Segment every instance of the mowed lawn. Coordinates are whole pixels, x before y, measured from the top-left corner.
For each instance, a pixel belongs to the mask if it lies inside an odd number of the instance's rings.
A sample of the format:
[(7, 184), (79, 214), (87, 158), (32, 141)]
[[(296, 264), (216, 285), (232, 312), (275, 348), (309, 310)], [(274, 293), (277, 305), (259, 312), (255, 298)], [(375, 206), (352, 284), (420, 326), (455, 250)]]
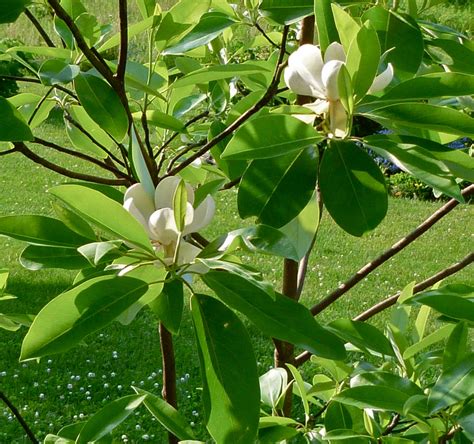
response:
[[(40, 438), (64, 425), (85, 419), (107, 402), (132, 392), (130, 386), (134, 384), (159, 394), (161, 387), (161, 365), (156, 319), (144, 310), (128, 328), (115, 323), (87, 339), (88, 346), (79, 347), (64, 355), (50, 357), (39, 362), (18, 363), (21, 340), (27, 331), (9, 332), (0, 330), (0, 387), (14, 402)], [(413, 281), (420, 281), (462, 258), (473, 249), (473, 205), (460, 205), (432, 229), (394, 258), (379, 268), (320, 317), (322, 322), (345, 316), (353, 316)], [(322, 298), (362, 266), (412, 230), (443, 203), (390, 199), (388, 216), (378, 228), (363, 238), (351, 237), (338, 228), (325, 213), (314, 251), (311, 257), (303, 300), (307, 307)], [(52, 214), (51, 198), (45, 191), (65, 179), (34, 164), (19, 155), (15, 154), (0, 158), (0, 214)], [(1, 238), (0, 268), (10, 268), (9, 292), (18, 296), (18, 300), (0, 302), (0, 312), (21, 312), (36, 313), (50, 299), (69, 286), (74, 273), (55, 270), (32, 272), (22, 269), (17, 259), (23, 245), (19, 242)], [(184, 413), (200, 435), (203, 431), (201, 420), (199, 369), (190, 317), (186, 311), (179, 336), (176, 340), (179, 400)], [(158, 425), (143, 408), (125, 422), (116, 435), (119, 440), (163, 442), (165, 438)], [(232, 190), (217, 195), (217, 213), (213, 225), (203, 234), (211, 238), (237, 227), (239, 222), (235, 204), (236, 192)], [(264, 256), (244, 256), (243, 260), (259, 269), (267, 279), (279, 285), (282, 265), (281, 260)], [(3, 404), (0, 408), (0, 443), (22, 442), (23, 431)], [(249, 325), (261, 371), (265, 372), (272, 362), (272, 345), (270, 339), (262, 336)], [(67, 142), (54, 120), (42, 127), (42, 136)], [(473, 282), (472, 267), (451, 278), (446, 282)], [(82, 167), (75, 159), (62, 160), (72, 169)], [(384, 315), (373, 319), (374, 324), (383, 325)], [(51, 159), (59, 160), (56, 154), (41, 151)]]

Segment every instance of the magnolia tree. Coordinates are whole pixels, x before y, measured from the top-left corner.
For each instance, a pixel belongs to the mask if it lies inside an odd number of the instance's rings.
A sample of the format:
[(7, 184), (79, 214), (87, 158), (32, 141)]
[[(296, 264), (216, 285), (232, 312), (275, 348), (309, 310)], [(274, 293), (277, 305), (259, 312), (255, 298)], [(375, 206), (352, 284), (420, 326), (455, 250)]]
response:
[[(474, 80), (472, 41), (452, 29), (418, 20), (419, 2), (408, 1), (408, 13), (395, 2), (332, 2), (328, 0), (247, 0), (240, 6), (221, 0), (182, 0), (166, 11), (154, 0), (118, 1), (118, 33), (91, 14), (79, 0), (44, 0), (33, 5), (27, 0), (0, 0), (0, 23), (13, 22), (24, 13), (38, 31), (45, 45), (9, 48), (0, 58), (20, 61), (29, 74), (19, 80), (43, 85), (43, 93), (0, 98), (2, 157), (16, 152), (72, 180), (48, 190), (55, 199), (56, 217), (33, 215), (0, 217), (0, 234), (27, 242), (19, 260), (28, 269), (61, 267), (78, 271), (72, 286), (45, 305), (34, 318), (22, 343), (21, 362), (67, 352), (113, 321), (130, 324), (140, 310), (150, 310), (159, 325), (163, 372), (163, 392), (154, 394), (133, 386), (133, 393), (109, 403), (85, 422), (66, 426), (44, 442), (110, 442), (114, 427), (142, 405), (169, 431), (169, 442), (196, 442), (197, 438), (177, 406), (174, 341), (178, 341), (183, 310), (190, 310), (201, 367), (205, 427), (215, 443), (330, 442), (344, 440), (352, 443), (473, 442), (474, 357), (467, 342), (474, 317), (473, 288), (466, 285), (431, 286), (473, 262), (472, 254), (421, 282), (413, 283), (369, 309), (323, 325), (316, 316), (473, 193), (473, 160), (466, 151), (446, 149), (445, 144), (460, 137), (473, 137), (472, 99)], [(383, 157), (451, 199), (426, 221), (309, 309), (300, 303), (310, 252), (315, 244), (322, 211), (327, 211), (336, 224), (351, 235), (362, 236), (383, 221), (387, 210), (387, 189), (374, 155)], [(238, 212), (246, 227), (207, 240), (198, 231), (216, 222), (214, 194), (236, 188)], [(242, 316), (275, 342), (275, 368), (260, 376)], [(274, 287), (238, 254), (239, 250), (280, 257), (284, 271), (281, 286)], [(68, 141), (66, 145), (34, 135), (54, 107), (62, 111)], [(36, 149), (40, 145), (90, 162), (102, 174), (72, 170), (44, 158)], [(391, 318), (383, 331), (364, 321), (393, 305)], [(129, 40), (138, 36), (146, 40), (149, 50), (134, 61), (129, 50)], [(241, 28), (252, 30), (247, 47), (232, 45), (232, 35)], [(432, 312), (445, 323), (438, 331), (428, 332), (425, 327)], [(35, 434), (2, 391), (1, 393), (34, 443)], [(315, 372), (306, 382), (297, 368), (311, 358)], [(1, 325), (20, 325), (25, 319), (4, 314)], [(130, 24), (128, 10), (137, 7), (143, 19)], [(296, 398), (304, 416), (297, 420), (291, 405)], [(42, 7), (49, 11), (40, 22), (34, 14)], [(248, 48), (261, 48), (253, 58)], [(27, 63), (20, 52), (33, 54)], [(439, 2), (424, 1), (423, 8)]]

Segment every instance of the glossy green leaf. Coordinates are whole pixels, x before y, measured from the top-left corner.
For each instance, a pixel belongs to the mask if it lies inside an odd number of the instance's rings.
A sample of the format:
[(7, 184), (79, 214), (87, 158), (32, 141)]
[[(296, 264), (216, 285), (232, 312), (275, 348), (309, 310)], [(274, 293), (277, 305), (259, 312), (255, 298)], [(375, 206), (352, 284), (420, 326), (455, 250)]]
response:
[(435, 105), (418, 103), (401, 103), (378, 108), (370, 112), (362, 114), (369, 118), (391, 127), (391, 124), (398, 124), (409, 128), (426, 129), (461, 136), (474, 136), (474, 118), (470, 117), (466, 114), (450, 108)]
[(327, 325), (327, 328), (332, 331), (343, 340), (351, 343), (362, 350), (368, 349), (387, 356), (394, 356), (394, 352), (389, 341), (381, 331), (375, 327), (367, 323), (359, 321), (355, 321), (345, 318), (336, 320)]
[(333, 140), (324, 154), (321, 166), (319, 182), (324, 203), (331, 216), (342, 229), (355, 236), (360, 236), (376, 227), (384, 219), (387, 209), (388, 201), (384, 178), (380, 170), (373, 160), (361, 149), (352, 142), (337, 141)]
[(160, 294), (150, 305), (151, 308), (158, 318), (171, 333), (178, 334), (181, 322), (183, 312), (184, 304), (183, 283), (176, 279), (169, 282), (166, 282)]
[(465, 405), (459, 414), (457, 418), (457, 422), (462, 426), (463, 432), (470, 440), (474, 442), (474, 400), (471, 400)]
[(314, 11), (319, 45), (324, 52), (331, 42), (339, 41), (338, 29), (337, 30), (331, 6), (332, 0), (318, 0), (314, 2)]
[(49, 190), (49, 192), (58, 198), (76, 212), (82, 217), (104, 230), (122, 239), (130, 242), (151, 253), (153, 252), (148, 236), (141, 224), (118, 203), (107, 197), (98, 191), (92, 189), (81, 185), (69, 184), (67, 185), (60, 185)]
[(101, 28), (98, 22), (96, 17), (92, 14), (86, 12), (79, 15), (75, 20), (75, 24), (81, 33), (86, 43), (89, 47), (93, 47), (97, 43), (101, 36)]
[(45, 121), (54, 107), (56, 106), (56, 101), (52, 99), (48, 99), (39, 95), (27, 93), (22, 93), (8, 99), (11, 104), (17, 108), (17, 110), (23, 118), (25, 122), (29, 122), (29, 128), (32, 130), (37, 127)]
[(334, 441), (344, 441), (349, 442), (352, 444), (360, 444), (370, 442), (370, 437), (366, 434), (358, 433), (351, 430), (341, 429), (337, 429), (326, 433), (323, 439), (332, 443)]
[(416, 74), (423, 58), (424, 48), (423, 37), (418, 25), (411, 17), (390, 11), (381, 6), (375, 6), (364, 13), (362, 17), (364, 23), (367, 19), (370, 24), (377, 32), (381, 46), (381, 52), (384, 53), (390, 49), (385, 59), (385, 63), (392, 63), (395, 69), (395, 74), (401, 78), (411, 78)]
[(30, 2), (30, 0), (0, 0), (0, 23), (10, 23), (15, 22), (20, 15), (25, 9)]
[(19, 112), (4, 98), (0, 96), (0, 116), (3, 124), (0, 127), (0, 141), (16, 142), (33, 140), (33, 135), (28, 125), (24, 120)]
[(306, 393), (306, 389), (304, 380), (297, 368), (292, 365), (288, 363), (286, 365), (290, 371), (294, 381), (293, 386), (293, 392), (297, 394), (301, 398), (305, 414), (305, 418), (309, 418), (310, 412), (310, 408), (308, 400)]
[(122, 255), (119, 249), (122, 244), (122, 241), (104, 241), (100, 242), (95, 242), (83, 245), (76, 250), (89, 262), (87, 266), (96, 266), (100, 263), (110, 261)]
[(339, 35), (340, 41), (344, 48), (347, 55), (350, 46), (352, 42), (356, 37), (360, 29), (360, 26), (349, 13), (345, 11), (342, 7), (335, 3), (332, 3), (331, 6), (333, 14), (335, 24)]
[(414, 396), (423, 395), (423, 391), (420, 387), (410, 380), (393, 373), (381, 371), (370, 371), (368, 372), (360, 373), (351, 379), (351, 388), (361, 386), (374, 385), (380, 387), (388, 387), (403, 393), (408, 396)]
[(107, 82), (93, 75), (81, 74), (75, 78), (75, 84), (76, 92), (82, 105), (90, 117), (101, 127), (119, 142), (123, 140), (127, 134), (129, 125), (128, 117), (117, 94)]
[(22, 252), (19, 260), (23, 267), (30, 270), (36, 270), (54, 268), (75, 270), (79, 270), (89, 266), (88, 261), (74, 248), (56, 247), (29, 245)]
[(207, 68), (203, 68), (192, 72), (177, 80), (173, 85), (176, 88), (203, 83), (207, 83), (212, 81), (244, 76), (252, 74), (257, 74), (267, 71), (262, 65), (248, 63), (236, 64), (229, 64), (223, 65), (215, 65)]
[(216, 292), (217, 296), (227, 305), (243, 314), (265, 334), (297, 345), (309, 351), (314, 354), (332, 359), (344, 359), (345, 351), (342, 343), (334, 334), (327, 331), (316, 322), (306, 307), (287, 297), (275, 292), (274, 299), (262, 290), (248, 282), (246, 278), (237, 275), (219, 271), (211, 271), (202, 276), (205, 283)]
[(50, 59), (43, 63), (40, 68), (38, 74), (41, 80), (44, 85), (50, 86), (58, 84), (65, 84), (70, 82), (79, 74), (80, 70), (79, 65), (71, 65), (64, 61), (56, 59)]
[(423, 147), (424, 143), (420, 145), (414, 141), (410, 144), (406, 138), (404, 142), (399, 143), (395, 142), (391, 139), (382, 135), (380, 136), (371, 136), (367, 137), (366, 141), (371, 148), (378, 154), (384, 157), (407, 172), (434, 188), (462, 202), (464, 201), (459, 186), (450, 172), (447, 166), (430, 152)]
[(474, 50), (467, 45), (451, 39), (435, 39), (427, 41), (426, 48), (428, 53), (436, 63), (447, 65), (450, 71), (468, 74), (474, 74), (474, 67), (472, 61), (474, 54)]
[(146, 283), (137, 279), (126, 277), (105, 276), (87, 281), (61, 294), (45, 305), (35, 318), (32, 325), (24, 339), (22, 346), (20, 359), (24, 361), (42, 357), (48, 355), (65, 352), (81, 342), (85, 337), (105, 326), (111, 322), (144, 294), (148, 287)]
[(49, 58), (54, 58), (63, 59), (68, 61), (71, 59), (72, 53), (69, 49), (53, 47), (41, 46), (16, 46), (8, 49), (6, 53), (14, 52), (15, 53), (21, 52), (25, 53), (29, 53)]
[(438, 97), (455, 97), (474, 94), (474, 77), (470, 75), (453, 72), (444, 72), (440, 73), (433, 73), (410, 79), (397, 85), (391, 89), (379, 99), (380, 101), (389, 100), (416, 100), (433, 98)]
[(143, 402), (147, 395), (128, 395), (110, 402), (91, 417), (84, 425), (79, 435), (76, 440), (76, 444), (85, 444), (97, 441), (112, 431), (134, 412)]
[(313, 195), (316, 184), (318, 164), (317, 152), (312, 146), (303, 150), (272, 158), (252, 161), (246, 170), (240, 183), (238, 194), (238, 208), (240, 216), (244, 219), (253, 216), (257, 217), (258, 222), (278, 228), (286, 224), (296, 217), (305, 207)]
[(192, 316), (198, 344), (203, 384), (203, 393), (206, 416), (206, 425), (212, 437), (218, 442), (224, 444), (250, 443), (254, 441), (257, 433), (260, 404), (259, 386), (256, 363), (249, 336), (243, 325), (236, 315), (218, 300), (205, 295), (193, 295), (191, 301)]
[(291, 24), (313, 13), (313, 0), (262, 0), (259, 6), (259, 10), (262, 16), (266, 17), (279, 24)]
[(130, 139), (129, 152), (131, 155), (132, 164), (136, 175), (139, 181), (148, 194), (150, 196), (154, 196), (155, 190), (155, 185), (152, 178), (144, 157), (140, 143), (138, 139), (136, 130), (135, 125), (132, 125), (130, 129)]
[(455, 365), (444, 370), (432, 388), (428, 400), (428, 405), (429, 413), (432, 414), (452, 405), (463, 401), (472, 396), (472, 389), (474, 386), (474, 354), (471, 353)]
[(333, 430), (341, 429), (352, 430), (359, 433), (365, 433), (365, 428), (363, 422), (363, 415), (362, 411), (352, 406), (343, 404), (335, 401), (330, 401), (324, 416), (324, 425), (327, 431), (329, 432)]
[(69, 229), (65, 224), (58, 220), (46, 216), (28, 215), (20, 215), (16, 216), (8, 216), (0, 217), (0, 235), (6, 236), (36, 245), (66, 247), (75, 247), (90, 242), (90, 239), (81, 236)]
[(468, 322), (463, 321), (457, 323), (450, 335), (445, 346), (443, 356), (443, 370), (446, 370), (461, 361), (471, 350), (468, 342), (469, 332)]
[(364, 25), (360, 29), (356, 37), (348, 49), (346, 67), (352, 79), (352, 84), (356, 101), (360, 100), (367, 92), (372, 84), (377, 72), (380, 60), (380, 46), (377, 34), (374, 28)]
[(258, 437), (258, 444), (272, 444), (282, 442), (286, 442), (292, 438), (300, 435), (299, 431), (292, 427), (275, 425), (277, 426), (264, 428), (259, 430)]
[(80, 217), (64, 206), (57, 202), (52, 202), (52, 207), (58, 218), (70, 229), (76, 233), (83, 237), (91, 240), (96, 238), (96, 234), (92, 228), (84, 219)]
[[(176, 118), (170, 115), (157, 110), (147, 110), (146, 115), (147, 123), (150, 125), (175, 131), (182, 132), (186, 131), (185, 127), (183, 122)], [(142, 112), (138, 112), (133, 114), (134, 119), (138, 120), (142, 118)]]
[(322, 140), (322, 136), (312, 127), (291, 116), (275, 114), (271, 114), (249, 120), (238, 129), (224, 151), (221, 157), (225, 159), (266, 159), (279, 156), (290, 153), (292, 151), (300, 151), (309, 146)]
[(143, 403), (150, 412), (167, 430), (175, 435), (181, 440), (195, 440), (192, 429), (185, 418), (172, 406), (160, 397), (156, 396), (149, 392), (133, 386), (133, 389), (140, 395), (146, 395)]
[(146, 18), (152, 16), (155, 10), (156, 2), (156, 0), (136, 0), (136, 3), (143, 18)]
[(197, 25), (178, 43), (165, 49), (162, 53), (164, 55), (176, 55), (185, 53), (200, 46), (206, 45), (222, 33), (226, 29), (236, 23), (234, 19), (220, 12), (210, 12), (203, 15)]
[(454, 325), (448, 324), (438, 329), (434, 332), (428, 335), (419, 341), (408, 347), (404, 350), (403, 355), (403, 359), (407, 360), (414, 356), (418, 353), (434, 344), (444, 340), (450, 335), (454, 328)]

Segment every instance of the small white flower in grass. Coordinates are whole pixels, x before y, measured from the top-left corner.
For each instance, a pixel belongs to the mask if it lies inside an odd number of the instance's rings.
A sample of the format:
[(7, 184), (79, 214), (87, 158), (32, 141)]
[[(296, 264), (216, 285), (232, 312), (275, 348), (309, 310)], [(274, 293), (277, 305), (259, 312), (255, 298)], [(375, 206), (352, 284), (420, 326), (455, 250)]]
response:
[[(340, 138), (347, 136), (347, 113), (340, 99), (340, 93), (338, 83), (339, 72), (346, 62), (346, 55), (341, 43), (333, 42), (327, 48), (323, 57), (319, 46), (307, 44), (301, 46), (288, 58), (288, 65), (284, 73), (284, 79), (287, 86), (296, 94), (316, 98), (314, 102), (304, 105), (315, 114), (304, 114), (296, 116), (301, 120), (307, 123), (313, 123), (316, 115), (323, 115), (329, 124), (329, 136)], [(393, 77), (393, 68), (390, 63), (386, 70), (376, 77), (368, 91), (371, 94), (384, 89), (391, 81)]]
[(153, 198), (149, 196), (141, 184), (133, 184), (126, 192), (124, 198), (124, 208), (134, 216), (143, 226), (147, 232), (156, 250), (162, 250), (164, 255), (163, 262), (168, 265), (173, 264), (177, 250), (176, 265), (180, 265), (192, 263), (201, 249), (182, 239), (182, 237), (200, 230), (209, 224), (215, 213), (215, 203), (212, 197), (208, 196), (195, 208), (193, 207), (194, 201), (194, 191), (190, 185), (186, 184), (187, 195), (186, 212), (184, 219), (184, 230), (179, 234), (175, 219), (174, 196), (181, 181), (179, 177), (171, 176), (163, 179), (156, 188)]

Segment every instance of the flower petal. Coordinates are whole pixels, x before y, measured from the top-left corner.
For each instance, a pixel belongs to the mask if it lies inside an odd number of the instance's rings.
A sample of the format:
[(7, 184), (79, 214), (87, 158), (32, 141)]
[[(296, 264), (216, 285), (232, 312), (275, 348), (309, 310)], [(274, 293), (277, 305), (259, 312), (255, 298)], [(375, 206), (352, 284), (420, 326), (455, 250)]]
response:
[(179, 248), (177, 265), (187, 264), (193, 262), (198, 254), (201, 252), (201, 249), (187, 242), (181, 241)]
[(288, 88), (295, 93), (301, 95), (308, 96), (312, 96), (313, 92), (306, 81), (299, 75), (297, 71), (290, 67), (286, 67), (284, 71), (284, 80)]
[(369, 94), (372, 94), (381, 91), (387, 87), (391, 82), (393, 78), (394, 74), (393, 66), (390, 62), (386, 68), (380, 75), (376, 76), (371, 86), (368, 91)]
[[(323, 98), (323, 87), (321, 79), (321, 73), (323, 66), (323, 61), (320, 49), (316, 45), (306, 44), (299, 47), (295, 52), (291, 54), (288, 60), (288, 64), (289, 68), (297, 73), (301, 79), (306, 82), (311, 92), (310, 96)], [(288, 76), (290, 77), (291, 72)]]
[[(127, 189), (124, 196), (124, 208), (132, 214), (138, 219), (137, 212), (141, 214), (146, 221), (155, 210), (153, 200), (148, 194), (140, 183), (136, 183)], [(129, 210), (133, 205), (134, 213)]]
[(326, 92), (326, 97), (330, 100), (339, 100), (338, 81), (338, 77), (341, 67), (344, 63), (339, 60), (332, 60), (324, 65), (322, 72), (322, 81), (324, 85)]
[(345, 63), (346, 61), (346, 55), (343, 46), (338, 42), (332, 42), (326, 49), (324, 56), (324, 63), (327, 63), (332, 60), (337, 60), (341, 61)]
[(208, 225), (211, 221), (214, 215), (215, 211), (215, 202), (211, 195), (208, 195), (194, 211), (194, 216), (191, 223), (185, 227), (184, 234), (196, 232)]
[(151, 234), (153, 238), (159, 242), (164, 245), (168, 245), (171, 243), (176, 242), (179, 234), (178, 233), (176, 225), (174, 218), (174, 211), (170, 208), (161, 208), (153, 213), (150, 217), (148, 222), (148, 226)]
[(326, 100), (321, 100), (320, 99), (308, 104), (304, 104), (303, 106), (312, 110), (315, 114), (319, 115), (327, 113), (329, 109), (329, 102)]
[(123, 206), (140, 224), (144, 227), (149, 237), (151, 237), (151, 234), (149, 230), (148, 223), (148, 217), (145, 217), (142, 212), (138, 210), (139, 209), (135, 206), (135, 202), (133, 198), (126, 199), (123, 205)]
[[(156, 188), (155, 193), (155, 209), (166, 208), (173, 208), (174, 195), (179, 183), (182, 179), (177, 176), (168, 176), (161, 181)], [(186, 184), (188, 195), (188, 200), (192, 205), (194, 201), (194, 192), (192, 188), (189, 184)]]
[(335, 101), (330, 103), (330, 108), (329, 106), (330, 114), (330, 130), (333, 136), (337, 138), (344, 138), (347, 134), (347, 114), (344, 107), (340, 101)]

